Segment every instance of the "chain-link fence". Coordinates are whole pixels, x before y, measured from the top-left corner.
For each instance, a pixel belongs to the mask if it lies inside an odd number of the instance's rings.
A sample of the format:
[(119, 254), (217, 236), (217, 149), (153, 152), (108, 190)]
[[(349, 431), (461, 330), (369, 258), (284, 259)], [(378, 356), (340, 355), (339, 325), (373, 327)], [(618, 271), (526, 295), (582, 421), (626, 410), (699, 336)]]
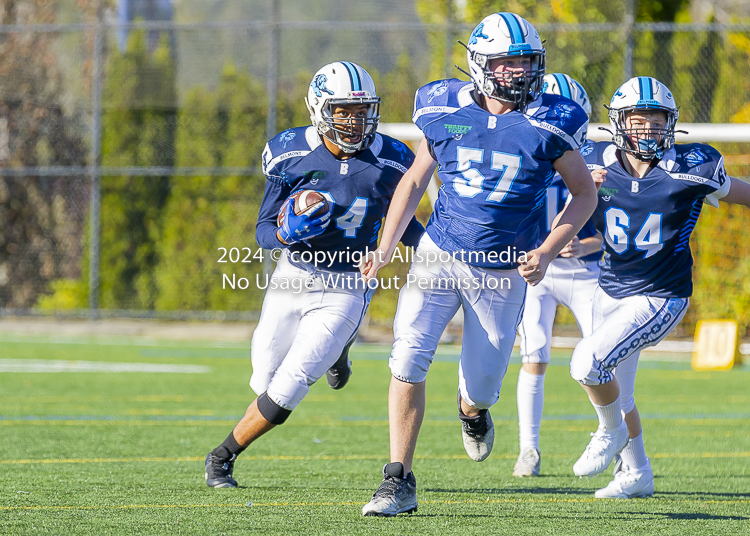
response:
[[(328, 62), (344, 59), (361, 64), (372, 73), (383, 101), (382, 122), (409, 122), (415, 89), (440, 76), (464, 77), (452, 64), (465, 65), (465, 50), (454, 41), (468, 37), (473, 25), (454, 23), (423, 23), (408, 3), (394, 3), (390, 21), (373, 22), (363, 19), (345, 21), (282, 19), (276, 2), (269, 2), (242, 21), (117, 23), (101, 11), (93, 22), (0, 25), (0, 314), (64, 314), (74, 316), (114, 316), (253, 319), (261, 307), (263, 267), (253, 235), (255, 221), (265, 182), (258, 168), (263, 144), (277, 130), (310, 122), (302, 100), (313, 72)], [(673, 90), (685, 122), (750, 122), (750, 25), (632, 23), (631, 17), (620, 22), (577, 24), (537, 24), (548, 53), (548, 72), (567, 72), (583, 84), (595, 104), (591, 122), (606, 121), (605, 104), (618, 85), (633, 74), (656, 76)], [(747, 216), (742, 212), (713, 214), (710, 226), (698, 225), (697, 234), (698, 257), (710, 266), (698, 269), (695, 314), (731, 314), (748, 325), (748, 307), (705, 308), (724, 270), (745, 273)], [(722, 143), (730, 174), (747, 178), (750, 173), (750, 143)], [(395, 292), (384, 291), (372, 311), (386, 320), (395, 308)], [(723, 250), (713, 237), (728, 218), (740, 223)], [(747, 295), (749, 277), (734, 278), (727, 301)], [(244, 277), (248, 283), (245, 289), (235, 284)]]

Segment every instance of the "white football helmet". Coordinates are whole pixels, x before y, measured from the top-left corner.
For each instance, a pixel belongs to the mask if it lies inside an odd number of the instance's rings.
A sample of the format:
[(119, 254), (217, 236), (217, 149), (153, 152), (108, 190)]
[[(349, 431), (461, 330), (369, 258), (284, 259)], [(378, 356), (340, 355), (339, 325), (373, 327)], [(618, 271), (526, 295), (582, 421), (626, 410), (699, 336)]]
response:
[[(650, 77), (635, 77), (622, 84), (615, 93), (608, 108), (610, 122), (615, 132), (612, 140), (619, 149), (634, 154), (639, 160), (649, 161), (655, 157), (660, 159), (663, 155), (664, 150), (671, 148), (674, 144), (676, 123), (679, 116), (678, 108), (671, 92), (666, 86), (654, 78)], [(626, 114), (634, 111), (662, 111), (666, 113), (667, 119), (665, 129), (626, 129)], [(654, 139), (653, 136), (659, 136), (659, 140)]]
[[(315, 74), (309, 88), (305, 101), (309, 110), (312, 123), (320, 134), (325, 136), (347, 153), (355, 153), (367, 148), (374, 139), (380, 117), (379, 110), (381, 101), (377, 95), (373, 79), (365, 69), (351, 62), (334, 62), (323, 67)], [(367, 115), (365, 119), (339, 120), (334, 121), (333, 112), (336, 105), (367, 104)], [(361, 126), (362, 133), (358, 142), (345, 142), (342, 138), (351, 136), (354, 125)]]
[(553, 73), (544, 75), (542, 93), (557, 94), (575, 101), (590, 117), (591, 111), (591, 104), (588, 96), (582, 85), (567, 74), (559, 73)]
[[(546, 52), (538, 33), (530, 23), (514, 13), (500, 12), (485, 17), (473, 31), (466, 46), (470, 75), (478, 92), (487, 97), (506, 102), (517, 104), (519, 111), (523, 112), (528, 104), (538, 98), (542, 91), (542, 80), (545, 72)], [(532, 69), (521, 76), (499, 76), (489, 68), (490, 60), (501, 57), (530, 57)]]

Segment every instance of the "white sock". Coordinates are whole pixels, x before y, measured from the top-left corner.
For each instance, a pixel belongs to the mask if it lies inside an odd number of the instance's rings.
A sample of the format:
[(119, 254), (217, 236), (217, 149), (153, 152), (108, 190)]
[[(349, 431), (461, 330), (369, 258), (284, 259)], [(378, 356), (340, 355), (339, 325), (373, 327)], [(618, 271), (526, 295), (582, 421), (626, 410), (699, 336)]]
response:
[(621, 412), (621, 407), (619, 398), (610, 404), (605, 406), (600, 406), (593, 403), (592, 404), (596, 412), (599, 419), (599, 428), (600, 428), (606, 431), (622, 427), (623, 419)]
[(634, 469), (641, 468), (647, 466), (649, 462), (645, 452), (643, 437), (643, 432), (635, 438), (631, 438), (621, 453), (622, 458), (624, 465)]
[(522, 367), (519, 373), (517, 389), (517, 401), (519, 421), (520, 450), (529, 447), (539, 449), (539, 434), (544, 402), (544, 384), (545, 374), (538, 375), (526, 372)]

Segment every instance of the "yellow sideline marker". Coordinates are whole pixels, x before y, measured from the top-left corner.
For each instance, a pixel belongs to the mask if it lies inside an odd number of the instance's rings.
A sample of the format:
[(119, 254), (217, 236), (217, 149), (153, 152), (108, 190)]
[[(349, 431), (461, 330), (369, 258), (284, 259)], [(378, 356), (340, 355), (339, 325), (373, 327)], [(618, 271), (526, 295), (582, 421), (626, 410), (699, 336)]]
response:
[(697, 323), (691, 363), (692, 368), (697, 371), (714, 370), (727, 370), (732, 368), (735, 363), (739, 363), (741, 359), (738, 352), (737, 341), (738, 324), (733, 320), (701, 320)]

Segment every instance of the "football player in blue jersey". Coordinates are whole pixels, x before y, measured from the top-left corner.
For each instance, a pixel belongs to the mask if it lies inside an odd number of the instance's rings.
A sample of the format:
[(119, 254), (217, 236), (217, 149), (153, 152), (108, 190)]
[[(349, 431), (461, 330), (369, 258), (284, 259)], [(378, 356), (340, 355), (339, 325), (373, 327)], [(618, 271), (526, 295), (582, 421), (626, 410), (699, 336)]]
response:
[[(414, 284), (402, 286), (394, 326), (395, 341), (389, 363), (392, 375), (389, 396), (390, 461), (383, 469), (383, 482), (363, 511), (364, 515), (392, 516), (417, 509), (416, 481), (411, 468), (418, 434), (425, 410), (425, 379), (441, 334), (460, 306), (464, 312), (463, 343), (459, 366), (458, 401), (464, 446), (471, 460), (484, 461), (493, 447), (494, 431), (489, 409), (498, 399), (522, 312), (527, 280), (534, 285), (542, 279), (549, 263), (589, 219), (596, 202), (595, 186), (578, 150), (585, 137), (588, 119), (584, 111), (572, 100), (541, 92), (545, 66), (545, 51), (538, 33), (526, 20), (512, 13), (496, 13), (485, 18), (473, 31), (466, 45), (471, 82), (453, 79), (431, 82), (417, 91), (413, 119), (424, 135), (413, 164), (399, 185), (386, 218), (381, 244), (361, 268), (366, 277), (375, 277), (377, 270), (388, 262), (437, 166), (443, 183), (429, 223), (417, 249), (409, 274)], [(573, 196), (558, 224), (537, 248), (540, 221), (543, 217), (545, 192), (557, 170)]]
[(641, 422), (634, 400), (634, 384), (639, 355), (642, 349), (656, 344), (665, 338), (685, 315), (692, 292), (690, 237), (704, 202), (718, 207), (718, 200), (750, 206), (750, 184), (727, 177), (720, 153), (710, 146), (697, 143), (674, 145), (678, 108), (669, 89), (653, 77), (636, 77), (625, 82), (615, 93), (609, 106), (609, 119), (614, 130), (612, 142), (587, 143), (582, 152), (593, 175), (606, 176), (592, 220), (604, 236), (605, 254), (593, 305), (593, 331), (576, 345), (571, 362), (571, 374), (587, 392), (599, 419), (599, 425), (584, 453), (574, 465), (574, 474), (581, 476), (594, 476), (604, 471), (619, 452), (621, 457), (612, 482), (595, 493), (596, 498), (628, 498), (651, 496), (654, 491), (653, 472), (644, 448)]
[[(367, 286), (357, 268), (361, 256), (376, 247), (380, 224), (399, 182), (415, 155), (400, 141), (377, 133), (380, 102), (371, 76), (361, 67), (349, 62), (335, 62), (320, 69), (314, 76), (306, 99), (313, 126), (287, 129), (269, 141), (263, 153), (263, 171), (268, 180), (259, 213), (255, 236), (259, 245), (267, 250), (282, 249), (282, 254), (266, 292), (258, 326), (253, 333), (251, 353), (253, 369), (250, 386), (259, 395), (224, 442), (207, 455), (205, 464), (207, 485), (218, 488), (238, 486), (232, 475), (235, 459), (249, 444), (276, 426), (284, 423), (312, 386), (326, 371), (331, 388), (342, 388), (350, 375), (348, 348), (355, 337), (375, 287)], [(296, 215), (293, 194), (302, 190), (318, 190), (333, 210), (319, 215), (314, 208)], [(413, 217), (402, 240), (407, 245), (416, 246), (424, 229)]]
[[(539, 475), (541, 460), (539, 438), (544, 399), (544, 382), (546, 370), (550, 360), (551, 336), (557, 305), (562, 304), (570, 309), (583, 336), (588, 335), (591, 331), (592, 301), (599, 274), (598, 262), (601, 258), (602, 235), (594, 227), (590, 219), (581, 230), (550, 264), (543, 280), (537, 285), (528, 287), (520, 329), (522, 365), (517, 384), (517, 399), (519, 422), (520, 453), (512, 474), (519, 477)], [(565, 73), (545, 74), (543, 88), (544, 92), (557, 94), (576, 101), (589, 116), (592, 108), (587, 93), (579, 83)], [(547, 190), (545, 216), (542, 221), (540, 242), (544, 240), (551, 229), (555, 217), (565, 205), (569, 192), (557, 173)]]

